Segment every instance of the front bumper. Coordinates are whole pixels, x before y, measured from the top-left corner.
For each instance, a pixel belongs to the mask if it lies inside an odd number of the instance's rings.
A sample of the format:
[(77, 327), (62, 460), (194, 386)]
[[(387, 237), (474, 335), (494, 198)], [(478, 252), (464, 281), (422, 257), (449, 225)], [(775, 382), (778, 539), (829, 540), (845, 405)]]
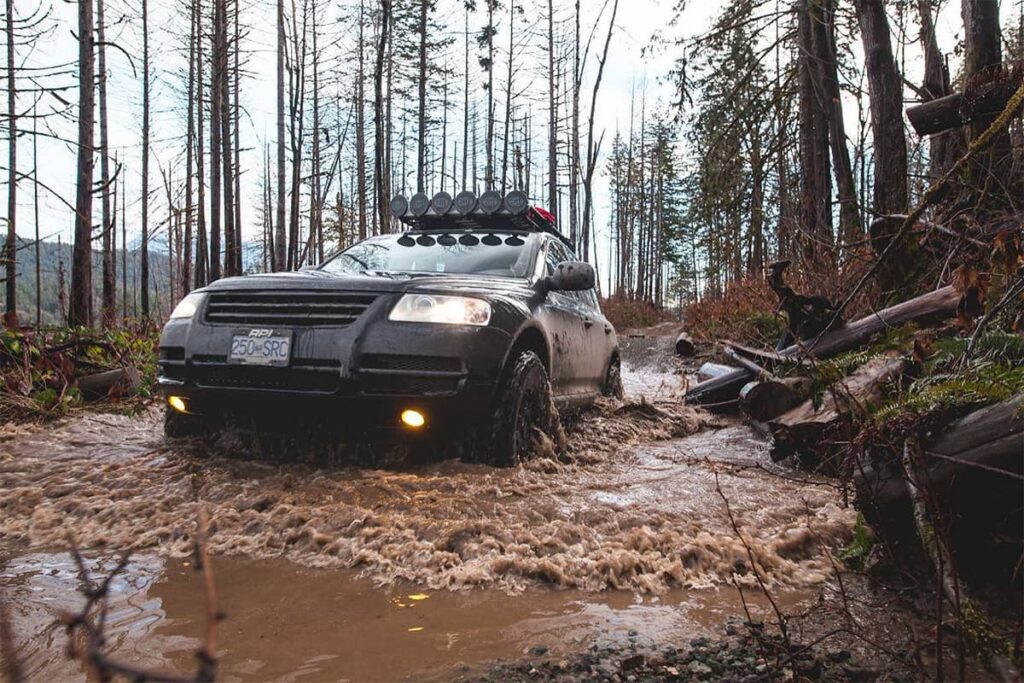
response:
[(232, 415), (254, 419), (258, 428), (278, 423), (294, 426), (309, 423), (351, 430), (401, 427), (399, 414), (410, 407), (427, 415), (427, 430), (465, 427), (489, 415), (504, 356), (512, 339), (499, 328), (392, 322), (386, 318), (395, 297), (382, 294), (355, 323), (345, 326), (290, 327), (293, 337), (291, 358), (287, 368), (229, 364), (227, 357), (232, 337), (243, 329), (236, 326), (206, 323), (201, 310), (193, 320), (170, 321), (161, 333), (158, 384), (165, 396), (176, 395), (185, 398), (190, 412), (209, 416)]

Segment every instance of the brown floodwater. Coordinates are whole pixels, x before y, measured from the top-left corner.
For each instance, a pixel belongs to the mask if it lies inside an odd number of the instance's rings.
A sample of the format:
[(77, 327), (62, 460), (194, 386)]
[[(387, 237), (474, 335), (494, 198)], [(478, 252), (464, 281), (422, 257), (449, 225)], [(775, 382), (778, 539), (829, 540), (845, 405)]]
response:
[[(442, 680), (480, 669), (498, 658), (515, 658), (546, 647), (544, 656), (555, 658), (593, 646), (621, 646), (635, 642), (640, 648), (717, 633), (727, 616), (743, 613), (736, 588), (707, 591), (674, 591), (651, 598), (620, 591), (592, 594), (571, 590), (532, 588), (515, 597), (499, 591), (430, 591), (405, 583), (381, 589), (347, 571), (312, 570), (286, 561), (219, 557), (213, 559), (219, 606), (227, 615), (219, 630), (219, 681), (349, 680), (354, 681)], [(120, 662), (184, 676), (193, 670), (204, 631), (205, 598), (200, 579), (187, 561), (140, 553), (111, 588), (108, 653)], [(78, 664), (67, 659), (65, 634), (54, 613), (78, 609), (82, 603), (76, 570), (67, 552), (19, 554), (0, 569), (0, 589), (13, 604), (16, 652), (31, 680), (86, 680)], [(812, 600), (812, 591), (790, 591), (782, 594), (785, 606), (800, 606)], [(98, 572), (114, 567), (115, 556), (91, 557), (90, 568)], [(760, 616), (766, 612), (762, 596), (746, 593), (750, 609)]]
[[(833, 571), (826, 549), (848, 541), (855, 517), (828, 481), (810, 482), (779, 477), (759, 436), (739, 422), (715, 423), (696, 411), (679, 407), (680, 376), (671, 371), (626, 372), (630, 401), (603, 404), (568, 427), (568, 448), (517, 468), (498, 469), (451, 460), (418, 466), (354, 466), (307, 449), (290, 459), (266, 460), (242, 449), (204, 444), (168, 447), (163, 443), (159, 413), (78, 416), (44, 428), (0, 429), (0, 590), (10, 606), (21, 653), (39, 680), (74, 679), (82, 674), (63, 657), (64, 635), (53, 616), (78, 604), (76, 576), (64, 549), (71, 533), (102, 571), (124, 549), (135, 553), (113, 596), (110, 650), (128, 661), (175, 671), (189, 669), (202, 628), (202, 591), (189, 566), (198, 504), (206, 506), (210, 519), (209, 551), (214, 555), (221, 606), (228, 614), (221, 637), (225, 680), (386, 680), (452, 676), (461, 669), (543, 645), (553, 656), (635, 636), (660, 643), (720, 629), (726, 615), (742, 613), (734, 584), (754, 589), (752, 562), (778, 599), (790, 605), (806, 603)], [(747, 590), (755, 611), (761, 602), (756, 590)]]

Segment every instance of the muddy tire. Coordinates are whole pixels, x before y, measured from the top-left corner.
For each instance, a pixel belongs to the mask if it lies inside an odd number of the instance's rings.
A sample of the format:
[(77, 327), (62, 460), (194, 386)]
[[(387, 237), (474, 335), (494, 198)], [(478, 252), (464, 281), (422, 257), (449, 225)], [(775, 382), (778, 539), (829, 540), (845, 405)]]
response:
[(550, 434), (559, 428), (558, 415), (554, 407), (551, 387), (545, 367), (539, 357), (533, 352), (525, 351), (514, 360), (506, 372), (497, 395), (489, 441), (482, 449), (483, 460), (489, 464), (502, 467), (514, 466), (532, 456), (537, 448), (538, 433)]
[(602, 395), (621, 399), (624, 397), (624, 390), (621, 373), (621, 360), (616, 356), (611, 359), (608, 369), (607, 369), (602, 387)]
[(166, 438), (179, 439), (206, 436), (212, 432), (206, 420), (198, 416), (183, 414), (168, 407), (165, 410), (164, 433)]

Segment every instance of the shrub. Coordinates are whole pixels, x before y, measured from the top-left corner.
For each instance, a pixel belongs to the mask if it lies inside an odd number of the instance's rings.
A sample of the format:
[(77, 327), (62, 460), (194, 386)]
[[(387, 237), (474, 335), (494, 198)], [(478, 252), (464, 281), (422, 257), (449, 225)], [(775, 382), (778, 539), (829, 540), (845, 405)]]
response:
[(602, 311), (612, 324), (620, 331), (631, 328), (648, 327), (663, 322), (671, 321), (675, 318), (671, 313), (649, 301), (615, 296), (601, 300)]
[(775, 314), (777, 298), (763, 278), (752, 278), (729, 283), (721, 297), (707, 298), (685, 307), (684, 318), (688, 332), (697, 338), (712, 341), (725, 339), (753, 345), (773, 347), (784, 326), (783, 319)]

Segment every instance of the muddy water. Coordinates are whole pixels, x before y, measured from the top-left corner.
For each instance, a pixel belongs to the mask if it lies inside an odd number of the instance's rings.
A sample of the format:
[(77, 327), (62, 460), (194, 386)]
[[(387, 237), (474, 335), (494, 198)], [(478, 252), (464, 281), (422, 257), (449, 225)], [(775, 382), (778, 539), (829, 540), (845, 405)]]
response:
[(308, 463), (264, 461), (198, 444), (168, 449), (162, 442), (159, 414), (84, 416), (49, 428), (0, 434), (0, 541), (6, 549), (1, 590), (14, 593), (15, 622), (39, 671), (59, 672), (63, 634), (49, 622), (55, 610), (74, 598), (74, 580), (62, 548), (69, 532), (101, 559), (128, 548), (137, 554), (118, 590), (120, 630), (111, 644), (128, 659), (178, 670), (190, 664), (201, 613), (197, 583), (184, 566), (192, 550), (198, 500), (207, 507), (211, 520), (209, 550), (216, 555), (222, 598), (237, 640), (227, 651), (228, 670), (237, 678), (338, 678), (391, 680), (428, 671), (449, 676), (454, 665), (514, 656), (538, 643), (558, 653), (632, 629), (662, 640), (707, 629), (740, 610), (731, 582), (753, 587), (750, 557), (777, 595), (790, 602), (807, 600), (833, 567), (822, 549), (847, 540), (854, 520), (830, 486), (787, 481), (768, 472), (764, 444), (742, 424), (708, 425), (706, 417), (678, 407), (679, 376), (669, 370), (626, 372), (630, 401), (604, 405), (569, 427), (569, 450), (507, 471), (450, 460), (423, 466), (376, 469), (333, 463), (304, 454)]
[[(479, 669), (497, 658), (516, 658), (545, 647), (545, 656), (557, 658), (592, 645), (619, 646), (635, 642), (641, 649), (716, 632), (727, 615), (743, 610), (736, 589), (694, 593), (675, 591), (652, 599), (620, 591), (600, 594), (532, 589), (517, 597), (494, 591), (433, 592), (402, 583), (383, 591), (345, 571), (329, 572), (305, 569), (283, 560), (256, 561), (237, 558), (214, 558), (220, 605), (227, 615), (219, 631), (221, 680), (323, 680), (390, 681), (411, 678), (441, 680)], [(124, 576), (115, 582), (110, 600), (109, 654), (121, 661), (168, 673), (187, 674), (193, 669), (204, 626), (204, 597), (200, 581), (187, 562), (148, 554), (138, 555)], [(80, 608), (76, 571), (67, 553), (39, 553), (20, 555), (0, 570), (0, 588), (15, 604), (17, 654), (31, 680), (85, 680), (78, 666), (64, 657), (65, 635), (53, 612)], [(787, 605), (802, 605), (811, 599), (809, 591), (786, 593)], [(112, 556), (91, 559), (91, 569), (99, 572), (114, 565)], [(758, 595), (749, 594), (751, 611), (762, 615), (766, 608)], [(667, 640), (653, 643), (651, 633)]]

